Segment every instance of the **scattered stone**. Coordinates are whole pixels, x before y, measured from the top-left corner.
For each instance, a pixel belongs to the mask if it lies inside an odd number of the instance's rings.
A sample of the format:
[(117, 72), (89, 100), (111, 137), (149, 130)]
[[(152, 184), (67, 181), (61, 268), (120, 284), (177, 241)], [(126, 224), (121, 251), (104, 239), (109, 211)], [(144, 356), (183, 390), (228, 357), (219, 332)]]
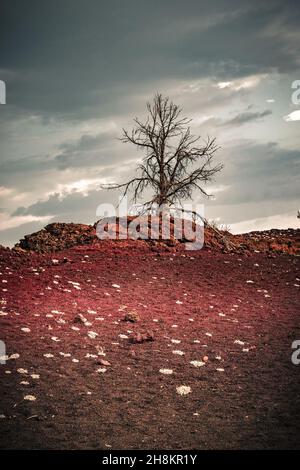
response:
[(92, 331), (88, 331), (87, 335), (88, 335), (89, 338), (94, 339), (99, 335), (97, 333)]
[(154, 334), (151, 332), (147, 332), (143, 333), (136, 333), (131, 336), (130, 341), (132, 343), (141, 343), (150, 341), (154, 341)]
[(80, 313), (76, 315), (73, 321), (75, 323), (85, 324), (89, 321)]
[(102, 365), (105, 366), (110, 366), (111, 364), (110, 362), (104, 359), (98, 359), (98, 360), (97, 362)]
[(140, 318), (137, 312), (131, 311), (133, 312), (127, 312), (124, 317), (124, 321), (126, 321), (134, 323), (140, 320)]

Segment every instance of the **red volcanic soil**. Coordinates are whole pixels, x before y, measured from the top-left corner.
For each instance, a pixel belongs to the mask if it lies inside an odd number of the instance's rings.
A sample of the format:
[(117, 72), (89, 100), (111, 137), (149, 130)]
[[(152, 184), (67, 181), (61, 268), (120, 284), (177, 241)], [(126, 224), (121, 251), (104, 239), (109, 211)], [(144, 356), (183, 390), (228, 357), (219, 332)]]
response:
[[(247, 449), (300, 448), (300, 366), (291, 364), (292, 342), (300, 338), (299, 287), (300, 283), (299, 256), (256, 254), (249, 255), (200, 252), (153, 253), (134, 241), (133, 247), (99, 250), (91, 246), (72, 248), (53, 254), (20, 253), (7, 250), (0, 251), (1, 340), (5, 341), (9, 358), (0, 368), (1, 385), (0, 422), (0, 448), (45, 449)], [(179, 395), (182, 386), (189, 387), (187, 395)]]

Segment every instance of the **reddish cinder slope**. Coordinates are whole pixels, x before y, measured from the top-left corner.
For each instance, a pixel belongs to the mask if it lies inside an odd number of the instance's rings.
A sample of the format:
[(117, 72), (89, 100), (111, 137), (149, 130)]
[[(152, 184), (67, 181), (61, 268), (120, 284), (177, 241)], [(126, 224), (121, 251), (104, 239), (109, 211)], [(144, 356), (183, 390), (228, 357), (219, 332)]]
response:
[[(291, 358), (293, 340), (300, 339), (299, 318), (299, 258), (285, 255), (271, 257), (261, 254), (245, 255), (202, 252), (193, 253), (154, 253), (144, 250), (137, 244), (129, 250), (115, 248), (100, 251), (89, 247), (79, 247), (52, 254), (39, 255), (0, 250), (1, 339), (6, 342), (8, 356), (14, 355), (0, 369), (1, 386), (0, 423), (0, 448), (107, 449), (265, 448), (300, 448), (300, 404), (299, 381), (300, 366), (292, 365)], [(123, 320), (126, 312), (135, 312), (139, 320), (133, 323)], [(132, 339), (144, 336), (155, 340), (133, 344)], [(182, 386), (190, 387), (190, 393), (183, 395), (178, 394)]]
[[(40, 253), (48, 253), (60, 251), (76, 246), (91, 246), (102, 251), (119, 248), (123, 251), (128, 249), (133, 250), (153, 251), (157, 252), (164, 251), (176, 252), (185, 250), (185, 242), (190, 241), (196, 226), (189, 221), (177, 221), (177, 228), (182, 223), (185, 228), (179, 238), (175, 237), (174, 217), (167, 221), (167, 226), (170, 230), (170, 237), (166, 240), (161, 240), (162, 229), (155, 228), (155, 221), (151, 226), (151, 216), (138, 219), (147, 226), (145, 228), (137, 224), (137, 230), (141, 235), (141, 240), (133, 241), (130, 236), (130, 223), (136, 219), (133, 215), (115, 220), (107, 219), (109, 223), (103, 227), (113, 236), (118, 238), (123, 236), (127, 239), (118, 240), (100, 241), (96, 234), (96, 226), (70, 223), (53, 223), (48, 225), (40, 231), (27, 235), (13, 248), (18, 251), (22, 250)], [(300, 229), (273, 230), (237, 235), (233, 235), (227, 231), (220, 230), (210, 225), (205, 225), (204, 242), (204, 249), (224, 252), (247, 253), (255, 251), (266, 253), (277, 253), (300, 254)]]

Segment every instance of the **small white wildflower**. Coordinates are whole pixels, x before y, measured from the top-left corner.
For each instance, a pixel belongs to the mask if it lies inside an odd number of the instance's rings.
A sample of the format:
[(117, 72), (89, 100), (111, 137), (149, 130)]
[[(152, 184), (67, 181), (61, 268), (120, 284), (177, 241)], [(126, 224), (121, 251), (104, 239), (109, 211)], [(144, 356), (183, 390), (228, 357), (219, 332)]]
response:
[(24, 400), (31, 401), (35, 401), (36, 399), (36, 397), (32, 395), (26, 395), (25, 397), (24, 395)]
[(97, 333), (92, 331), (88, 331), (87, 335), (88, 335), (89, 338), (94, 339), (99, 335)]
[(173, 350), (172, 352), (173, 354), (183, 356), (185, 353), (183, 351), (179, 350)]
[(188, 386), (183, 385), (181, 386), (176, 387), (176, 390), (179, 395), (183, 396), (188, 394), (191, 393), (191, 388)]
[(191, 364), (196, 367), (201, 367), (205, 365), (205, 362), (201, 361), (193, 360), (194, 361), (190, 361), (190, 365)]
[(160, 369), (159, 371), (160, 373), (165, 375), (169, 375), (173, 374), (173, 370), (171, 369)]

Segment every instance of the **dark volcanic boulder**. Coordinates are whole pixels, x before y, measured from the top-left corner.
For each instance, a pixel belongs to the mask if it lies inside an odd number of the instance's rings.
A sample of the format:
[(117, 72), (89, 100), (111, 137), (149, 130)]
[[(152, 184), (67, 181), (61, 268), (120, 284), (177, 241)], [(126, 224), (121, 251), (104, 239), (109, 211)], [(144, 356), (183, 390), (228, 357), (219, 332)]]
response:
[(27, 235), (14, 247), (23, 249), (27, 251), (32, 251), (40, 253), (54, 252), (69, 248), (78, 245), (84, 245), (92, 243), (96, 238), (95, 229), (91, 225), (68, 223), (54, 223), (47, 225), (44, 229), (29, 235)]

